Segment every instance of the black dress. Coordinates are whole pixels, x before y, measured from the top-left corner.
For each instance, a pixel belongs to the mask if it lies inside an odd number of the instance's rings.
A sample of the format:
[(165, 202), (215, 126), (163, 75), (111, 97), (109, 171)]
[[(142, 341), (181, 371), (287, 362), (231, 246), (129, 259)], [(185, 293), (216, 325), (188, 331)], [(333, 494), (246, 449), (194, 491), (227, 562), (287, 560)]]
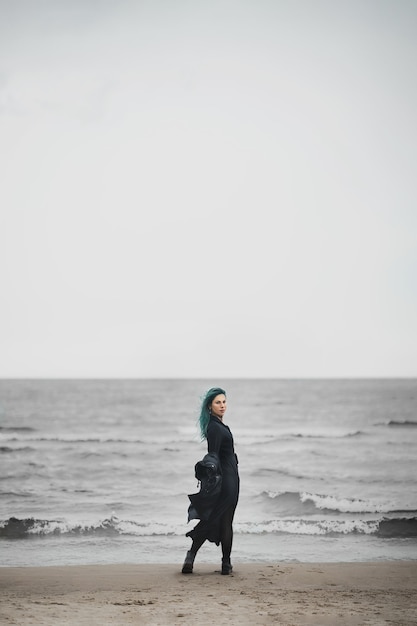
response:
[(231, 521), (238, 502), (239, 492), (239, 484), (238, 463), (234, 448), (233, 436), (229, 428), (218, 419), (212, 416), (208, 425), (207, 434), (208, 453), (212, 453), (217, 454), (220, 462), (222, 478), (222, 486), (220, 495), (216, 504), (208, 520), (199, 522), (196, 527), (186, 534), (193, 539), (203, 538), (213, 542), (219, 545), (220, 541), (221, 520), (226, 513)]

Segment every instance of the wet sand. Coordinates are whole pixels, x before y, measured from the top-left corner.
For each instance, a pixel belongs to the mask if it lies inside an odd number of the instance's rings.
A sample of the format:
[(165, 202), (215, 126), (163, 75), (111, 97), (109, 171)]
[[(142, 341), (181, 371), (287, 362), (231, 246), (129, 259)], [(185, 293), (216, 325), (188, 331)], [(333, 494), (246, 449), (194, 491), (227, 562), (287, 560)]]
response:
[(192, 575), (182, 575), (178, 564), (156, 565), (105, 565), (22, 568), (0, 568), (0, 623), (20, 625), (116, 625), (133, 624), (156, 625), (232, 624), (241, 625), (328, 625), (417, 626), (417, 561), (396, 561), (392, 562), (312, 564), (237, 564), (231, 576), (223, 576), (215, 565), (197, 563)]

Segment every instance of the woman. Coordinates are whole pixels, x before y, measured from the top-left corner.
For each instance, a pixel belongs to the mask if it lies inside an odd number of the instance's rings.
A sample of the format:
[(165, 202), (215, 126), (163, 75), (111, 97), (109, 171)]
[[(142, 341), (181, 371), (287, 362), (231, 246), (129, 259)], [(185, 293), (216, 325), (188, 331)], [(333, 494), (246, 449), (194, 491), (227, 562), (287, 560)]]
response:
[(222, 481), (220, 494), (207, 520), (201, 520), (194, 529), (186, 534), (192, 538), (192, 545), (186, 556), (182, 570), (184, 574), (192, 573), (194, 561), (198, 551), (205, 541), (208, 540), (222, 546), (222, 575), (229, 575), (232, 571), (232, 566), (230, 560), (233, 536), (233, 519), (239, 496), (239, 486), (238, 463), (234, 448), (233, 437), (229, 428), (222, 422), (227, 406), (226, 393), (222, 388), (212, 388), (206, 394), (202, 403), (199, 423), (202, 440), (207, 440), (209, 454), (217, 455), (219, 462)]

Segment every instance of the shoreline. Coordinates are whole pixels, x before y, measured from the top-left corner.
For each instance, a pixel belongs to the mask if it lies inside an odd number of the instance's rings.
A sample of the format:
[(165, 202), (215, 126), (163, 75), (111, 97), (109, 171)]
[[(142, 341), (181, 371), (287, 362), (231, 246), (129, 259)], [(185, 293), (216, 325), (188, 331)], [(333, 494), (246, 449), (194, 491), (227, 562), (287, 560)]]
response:
[(5, 624), (79, 625), (110, 624), (182, 625), (195, 623), (279, 625), (364, 625), (379, 626), (386, 623), (399, 626), (409, 626), (417, 624), (417, 561), (383, 561), (377, 562), (309, 563), (237, 563), (231, 576), (220, 576), (220, 564), (196, 563), (193, 575), (181, 575), (181, 564), (151, 564), (79, 565), (29, 567), (0, 567), (0, 621)]

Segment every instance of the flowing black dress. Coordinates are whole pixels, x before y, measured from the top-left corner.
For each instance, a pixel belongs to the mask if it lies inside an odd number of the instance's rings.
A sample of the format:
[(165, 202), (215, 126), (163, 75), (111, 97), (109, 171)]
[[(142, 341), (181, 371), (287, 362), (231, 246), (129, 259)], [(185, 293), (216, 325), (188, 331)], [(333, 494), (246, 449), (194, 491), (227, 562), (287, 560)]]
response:
[(217, 502), (207, 521), (200, 521), (195, 528), (186, 534), (193, 539), (207, 539), (219, 545), (220, 541), (221, 527), (221, 522), (225, 515), (231, 522), (238, 502), (239, 492), (239, 483), (238, 464), (237, 457), (234, 450), (234, 443), (232, 434), (228, 426), (224, 424), (218, 418), (211, 416), (207, 431), (207, 435), (208, 453), (212, 453), (217, 454), (220, 462), (222, 478), (222, 488)]

